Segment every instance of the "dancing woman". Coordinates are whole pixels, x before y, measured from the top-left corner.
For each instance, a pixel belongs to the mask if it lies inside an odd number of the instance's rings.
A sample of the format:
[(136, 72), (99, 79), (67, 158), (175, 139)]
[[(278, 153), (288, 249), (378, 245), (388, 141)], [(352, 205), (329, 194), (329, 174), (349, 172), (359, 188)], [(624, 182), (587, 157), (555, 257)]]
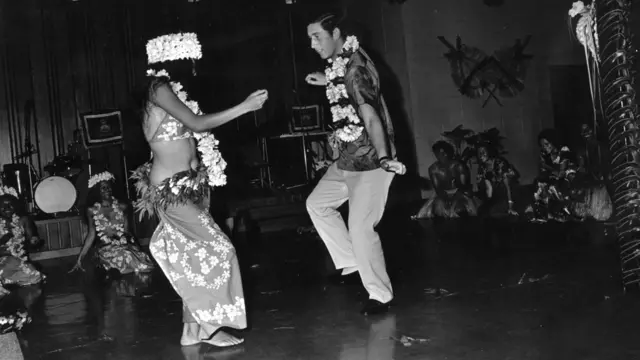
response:
[(126, 213), (128, 205), (118, 201), (113, 195), (112, 183), (115, 179), (112, 173), (102, 172), (91, 177), (88, 184), (90, 201), (88, 201), (89, 207), (86, 211), (88, 230), (82, 249), (72, 270), (83, 270), (82, 261), (98, 238), (99, 242), (96, 253), (96, 259), (99, 266), (110, 274), (117, 273), (117, 275), (133, 273), (143, 273), (153, 270), (153, 264), (148, 255), (141, 251), (132, 234)]
[(226, 165), (217, 148), (217, 140), (208, 131), (247, 113), (261, 108), (269, 96), (265, 90), (256, 91), (240, 104), (222, 112), (211, 114), (202, 114), (197, 102), (190, 100), (180, 81), (190, 81), (195, 60), (202, 58), (201, 47), (195, 33), (179, 33), (159, 37), (149, 41), (147, 45), (148, 63), (153, 66), (147, 73), (149, 79), (142, 95), (142, 113), (144, 134), (152, 150), (152, 160), (138, 168), (131, 177), (137, 181), (138, 199), (135, 205), (141, 216), (146, 213), (158, 215), (160, 222), (150, 241), (151, 253), (183, 301), (183, 331), (181, 341), (182, 346), (194, 345), (203, 342), (221, 347), (237, 345), (243, 341), (220, 329), (226, 327), (240, 329), (246, 328), (246, 316), (241, 276), (235, 250), (228, 238), (210, 216), (208, 209), (208, 187), (225, 185), (226, 179), (223, 172)]
[(44, 280), (45, 276), (41, 273), (30, 263), (25, 249), (25, 245), (37, 246), (41, 241), (33, 223), (27, 216), (18, 216), (17, 209), (18, 194), (14, 188), (4, 186), (0, 186), (0, 285), (5, 284), (21, 286), (26, 286), (38, 284)]

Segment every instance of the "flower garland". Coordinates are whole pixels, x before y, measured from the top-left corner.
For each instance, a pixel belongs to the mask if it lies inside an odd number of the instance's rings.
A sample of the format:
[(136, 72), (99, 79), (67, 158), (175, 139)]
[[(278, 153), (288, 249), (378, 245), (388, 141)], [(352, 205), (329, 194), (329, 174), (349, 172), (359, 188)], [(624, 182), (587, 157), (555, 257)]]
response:
[(18, 194), (16, 190), (12, 187), (6, 186), (0, 186), (0, 196), (9, 195), (18, 198)]
[(165, 35), (149, 40), (146, 45), (146, 50), (149, 64), (178, 60), (187, 59), (197, 60), (202, 58), (202, 48), (196, 33), (177, 33)]
[(208, 180), (207, 169), (202, 165), (196, 170), (191, 169), (177, 173), (158, 184), (152, 184), (149, 178), (151, 170), (151, 163), (146, 163), (132, 172), (131, 179), (135, 181), (136, 191), (138, 195), (138, 199), (134, 202), (135, 211), (139, 214), (141, 221), (146, 213), (150, 216), (154, 215), (156, 207), (164, 209), (170, 205), (183, 205), (189, 202), (199, 204), (208, 195), (206, 184)]
[[(194, 133), (194, 137), (197, 141), (197, 148), (202, 162), (206, 167), (208, 178), (208, 184), (213, 187), (226, 185), (226, 176), (224, 172), (228, 163), (223, 159), (219, 149), (219, 142), (211, 132), (203, 132), (201, 133)], [(171, 82), (172, 90), (176, 95), (194, 114), (199, 115), (203, 114), (197, 101), (190, 100), (186, 91), (183, 90), (183, 85), (178, 82)], [(164, 69), (157, 72), (153, 70), (147, 70), (147, 76), (164, 76), (169, 77), (168, 72)]]
[(350, 58), (359, 48), (359, 44), (358, 39), (354, 36), (348, 36), (342, 48), (341, 52), (335, 59), (329, 58), (328, 61), (329, 65), (325, 70), (326, 82), (326, 95), (331, 105), (331, 110), (333, 122), (335, 126), (334, 136), (345, 142), (351, 142), (357, 140), (362, 134), (364, 128), (358, 115), (356, 110), (349, 101), (349, 97), (344, 80)]
[(15, 311), (15, 313), (7, 314), (0, 314), (0, 336), (17, 330), (21, 330), (25, 324), (31, 323), (31, 319), (28, 315), (26, 311)]
[[(114, 199), (112, 199), (111, 209), (115, 215), (115, 223), (108, 219), (101, 211), (102, 205), (98, 203), (92, 209), (94, 223), (98, 237), (104, 244), (111, 245), (125, 245), (128, 243), (128, 239), (125, 235), (124, 222), (124, 213), (120, 207), (118, 201)], [(114, 230), (116, 233), (116, 238), (110, 237), (104, 231), (108, 229)]]
[(114, 181), (115, 179), (114, 175), (107, 171), (105, 171), (91, 176), (88, 182), (88, 188), (90, 189), (101, 182), (105, 181)]
[(594, 4), (586, 5), (581, 0), (573, 3), (571, 8), (568, 13), (571, 18), (580, 17), (576, 26), (576, 36), (585, 49), (585, 52), (589, 52), (593, 58), (598, 62), (600, 61), (598, 52), (599, 48), (599, 43), (597, 30), (596, 11)]
[(13, 234), (13, 237), (4, 245), (9, 253), (14, 257), (21, 259), (26, 261), (26, 252), (24, 249), (24, 230), (20, 222), (20, 217), (14, 213), (10, 222), (0, 217), (0, 238), (5, 235), (9, 233)]

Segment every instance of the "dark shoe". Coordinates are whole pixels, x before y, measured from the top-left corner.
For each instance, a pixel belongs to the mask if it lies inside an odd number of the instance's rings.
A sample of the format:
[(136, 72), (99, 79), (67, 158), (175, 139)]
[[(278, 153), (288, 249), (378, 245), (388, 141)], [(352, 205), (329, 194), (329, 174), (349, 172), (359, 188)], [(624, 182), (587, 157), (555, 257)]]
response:
[(382, 303), (376, 300), (370, 299), (365, 303), (365, 304), (362, 310), (361, 309), (361, 314), (365, 315), (374, 315), (386, 313), (389, 310), (390, 306), (390, 302), (384, 303)]

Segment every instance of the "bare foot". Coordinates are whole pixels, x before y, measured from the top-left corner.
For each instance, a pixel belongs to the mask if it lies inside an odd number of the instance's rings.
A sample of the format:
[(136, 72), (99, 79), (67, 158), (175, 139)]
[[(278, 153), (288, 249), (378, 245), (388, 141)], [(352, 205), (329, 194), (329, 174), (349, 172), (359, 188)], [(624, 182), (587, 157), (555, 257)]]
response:
[(181, 346), (190, 346), (198, 344), (200, 341), (197, 335), (198, 333), (198, 328), (196, 324), (192, 329), (193, 324), (184, 324), (182, 337), (181, 338), (180, 342)]
[(197, 337), (189, 335), (190, 334), (183, 334), (180, 341), (181, 346), (191, 346), (196, 345), (201, 342), (200, 341)]
[(213, 335), (211, 339), (206, 340), (202, 340), (202, 342), (218, 347), (228, 347), (238, 345), (244, 342), (244, 339), (237, 338), (223, 331), (219, 331)]

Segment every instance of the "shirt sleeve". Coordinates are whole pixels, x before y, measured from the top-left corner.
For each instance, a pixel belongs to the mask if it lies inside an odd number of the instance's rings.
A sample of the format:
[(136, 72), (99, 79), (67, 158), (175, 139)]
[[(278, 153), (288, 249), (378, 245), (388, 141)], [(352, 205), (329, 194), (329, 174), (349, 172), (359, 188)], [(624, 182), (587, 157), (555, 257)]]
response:
[(345, 84), (348, 95), (354, 104), (358, 106), (368, 104), (377, 109), (377, 104), (378, 92), (374, 84), (372, 74), (363, 66), (354, 66), (348, 70), (348, 72), (345, 78)]

